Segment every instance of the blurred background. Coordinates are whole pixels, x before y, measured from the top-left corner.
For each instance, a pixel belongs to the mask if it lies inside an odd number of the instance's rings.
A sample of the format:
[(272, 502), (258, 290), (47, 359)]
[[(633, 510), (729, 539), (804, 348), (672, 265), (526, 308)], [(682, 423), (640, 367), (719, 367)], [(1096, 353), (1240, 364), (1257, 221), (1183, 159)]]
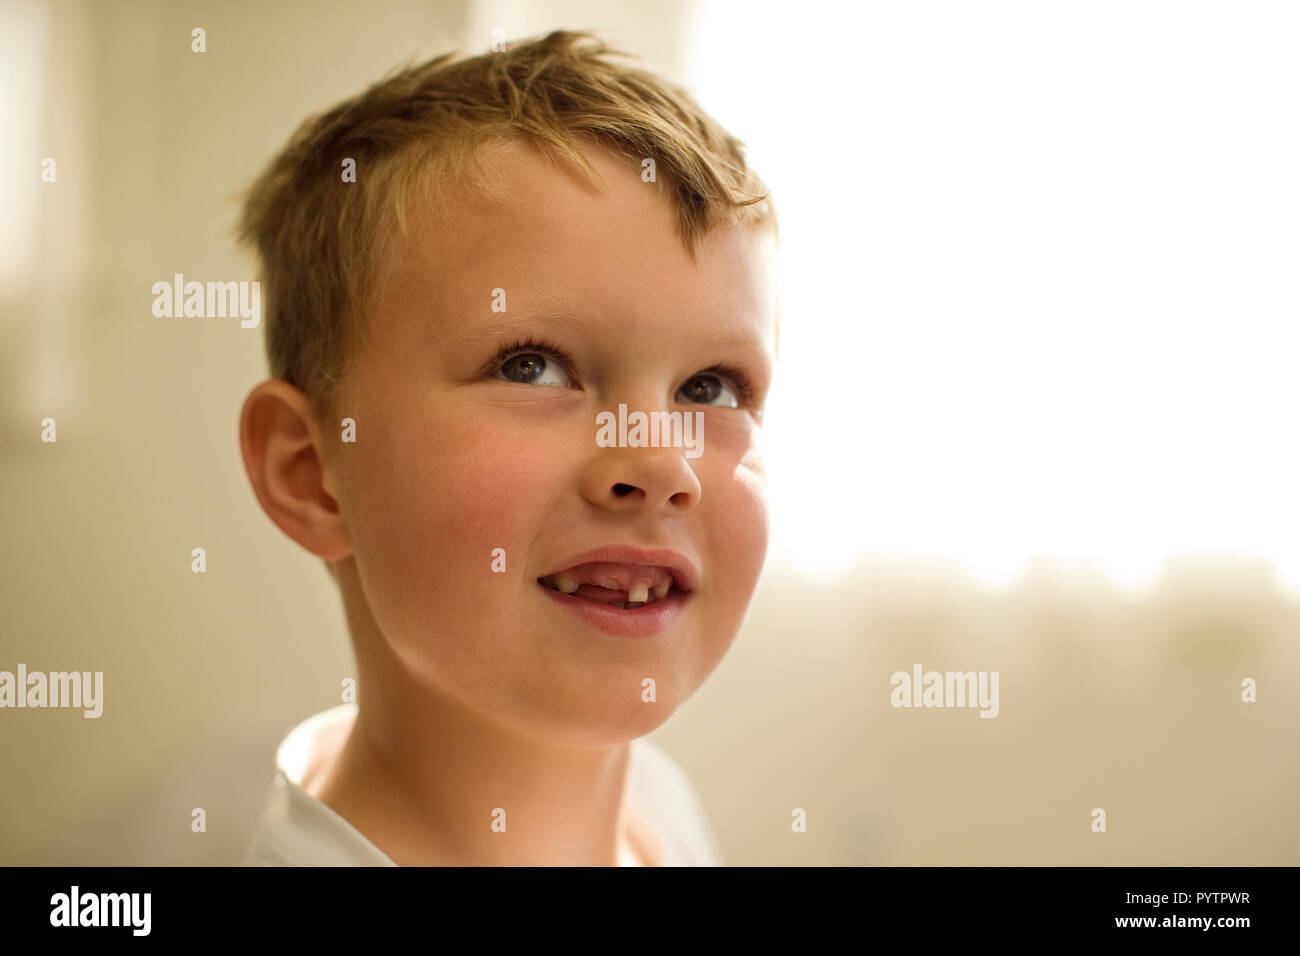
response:
[[(295, 722), (336, 703), (352, 657), (334, 583), (260, 512), (239, 462), (235, 423), (245, 393), (266, 374), (261, 335), (234, 322), (154, 320), (150, 287), (162, 277), (252, 279), (252, 264), (232, 247), (235, 196), (306, 115), (324, 109), (412, 57), (488, 50), (495, 27), (513, 41), (558, 28), (591, 29), (690, 90), (737, 137), (774, 193), (782, 225), (782, 353), (765, 436), (775, 521), (772, 553), (743, 631), (711, 680), (654, 735), (695, 781), (729, 864), (1299, 864), (1300, 704), (1300, 462), (1292, 417), (1300, 399), (1300, 232), (1300, 10), (1285, 2), (934, 2), (780, 6), (704, 0), (631, 5), (584, 2), (116, 2), (0, 0), (0, 501), (2, 505), (0, 670), (104, 670), (104, 716), (86, 721), (77, 710), (0, 710), (0, 864), (225, 864), (237, 861), (263, 803), (278, 742)], [(940, 671), (999, 671), (1000, 713), (890, 707), (891, 674), (917, 665)], [(58, 420), (58, 444), (40, 442), (42, 418)], [(191, 807), (206, 808), (207, 833), (190, 832)], [(207, 548), (207, 574), (190, 573), (189, 554)], [(190, 52), (192, 28), (205, 29), (207, 53)], [(794, 807), (807, 811), (807, 833), (790, 832)], [(40, 181), (43, 158), (57, 160), (57, 182)], [(1094, 807), (1107, 810), (1107, 832), (1091, 832)], [(1257, 682), (1258, 701), (1242, 702), (1244, 679)]]

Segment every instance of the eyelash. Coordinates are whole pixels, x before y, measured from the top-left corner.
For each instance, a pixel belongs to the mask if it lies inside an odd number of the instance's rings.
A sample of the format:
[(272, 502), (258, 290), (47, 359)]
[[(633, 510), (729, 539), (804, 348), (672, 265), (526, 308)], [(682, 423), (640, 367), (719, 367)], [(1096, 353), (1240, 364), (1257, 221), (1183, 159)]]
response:
[(754, 388), (748, 376), (740, 369), (725, 363), (718, 363), (691, 376), (707, 374), (716, 375), (729, 381), (735, 388), (743, 406), (747, 407), (753, 404), (754, 398)]
[(483, 369), (485, 375), (493, 375), (501, 370), (506, 360), (516, 354), (530, 352), (540, 353), (557, 360), (570, 379), (576, 382), (578, 377), (566, 355), (560, 348), (543, 339), (530, 338), (518, 341), (499, 350)]
[[(494, 374), (500, 370), (506, 360), (519, 353), (534, 352), (556, 359), (572, 381), (580, 379), (566, 353), (557, 346), (543, 339), (530, 338), (521, 340), (500, 349), (484, 369), (484, 374)], [(718, 363), (692, 374), (691, 378), (701, 375), (716, 375), (727, 380), (736, 390), (743, 406), (749, 406), (753, 403), (755, 390), (749, 377), (740, 368), (724, 363)]]

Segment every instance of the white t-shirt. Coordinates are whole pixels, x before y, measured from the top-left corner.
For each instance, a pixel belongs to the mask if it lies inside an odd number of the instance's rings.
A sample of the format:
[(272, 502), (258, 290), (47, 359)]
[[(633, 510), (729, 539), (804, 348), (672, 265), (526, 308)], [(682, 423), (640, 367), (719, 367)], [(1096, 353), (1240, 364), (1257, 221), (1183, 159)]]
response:
[[(276, 772), (264, 810), (242, 864), (257, 866), (396, 866), (394, 862), (334, 810), (306, 792), (301, 785), (307, 771), (342, 744), (357, 714), (357, 704), (347, 703), (317, 714), (299, 724), (285, 737), (276, 754)], [(663, 850), (663, 866), (723, 866), (716, 839), (696, 792), (681, 768), (662, 750), (644, 738), (631, 741), (626, 800), (653, 828)], [(634, 865), (632, 860), (623, 860), (620, 865)]]

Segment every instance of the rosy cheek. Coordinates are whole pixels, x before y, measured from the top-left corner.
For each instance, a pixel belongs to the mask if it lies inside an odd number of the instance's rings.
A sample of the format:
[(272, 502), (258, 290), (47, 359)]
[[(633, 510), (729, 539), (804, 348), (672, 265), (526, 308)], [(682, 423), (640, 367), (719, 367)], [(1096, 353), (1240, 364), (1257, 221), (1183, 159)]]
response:
[(530, 539), (541, 518), (546, 501), (554, 500), (556, 484), (566, 472), (563, 451), (546, 428), (505, 427), (498, 421), (460, 417), (439, 420), (429, 433), (430, 444), (413, 469), (422, 478), (406, 491), (424, 499), (413, 509), (424, 515), (443, 540), (440, 546), (448, 553), (463, 554), (470, 562), (498, 547), (509, 549)]
[(724, 531), (715, 539), (729, 566), (737, 570), (737, 586), (743, 578), (756, 579), (767, 547), (769, 530), (769, 517), (765, 481), (747, 469), (739, 468), (722, 487), (725, 488), (724, 500), (719, 503), (725, 512), (717, 523), (717, 531)]

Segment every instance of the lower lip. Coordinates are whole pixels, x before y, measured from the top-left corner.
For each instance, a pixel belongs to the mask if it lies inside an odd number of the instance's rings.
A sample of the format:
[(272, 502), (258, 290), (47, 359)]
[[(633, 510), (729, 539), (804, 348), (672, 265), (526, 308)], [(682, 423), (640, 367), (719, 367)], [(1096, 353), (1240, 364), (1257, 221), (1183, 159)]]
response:
[(687, 594), (673, 590), (664, 598), (639, 608), (618, 608), (566, 594), (539, 584), (548, 596), (588, 625), (612, 635), (620, 637), (647, 637), (662, 633), (670, 628), (678, 617), (687, 599)]

